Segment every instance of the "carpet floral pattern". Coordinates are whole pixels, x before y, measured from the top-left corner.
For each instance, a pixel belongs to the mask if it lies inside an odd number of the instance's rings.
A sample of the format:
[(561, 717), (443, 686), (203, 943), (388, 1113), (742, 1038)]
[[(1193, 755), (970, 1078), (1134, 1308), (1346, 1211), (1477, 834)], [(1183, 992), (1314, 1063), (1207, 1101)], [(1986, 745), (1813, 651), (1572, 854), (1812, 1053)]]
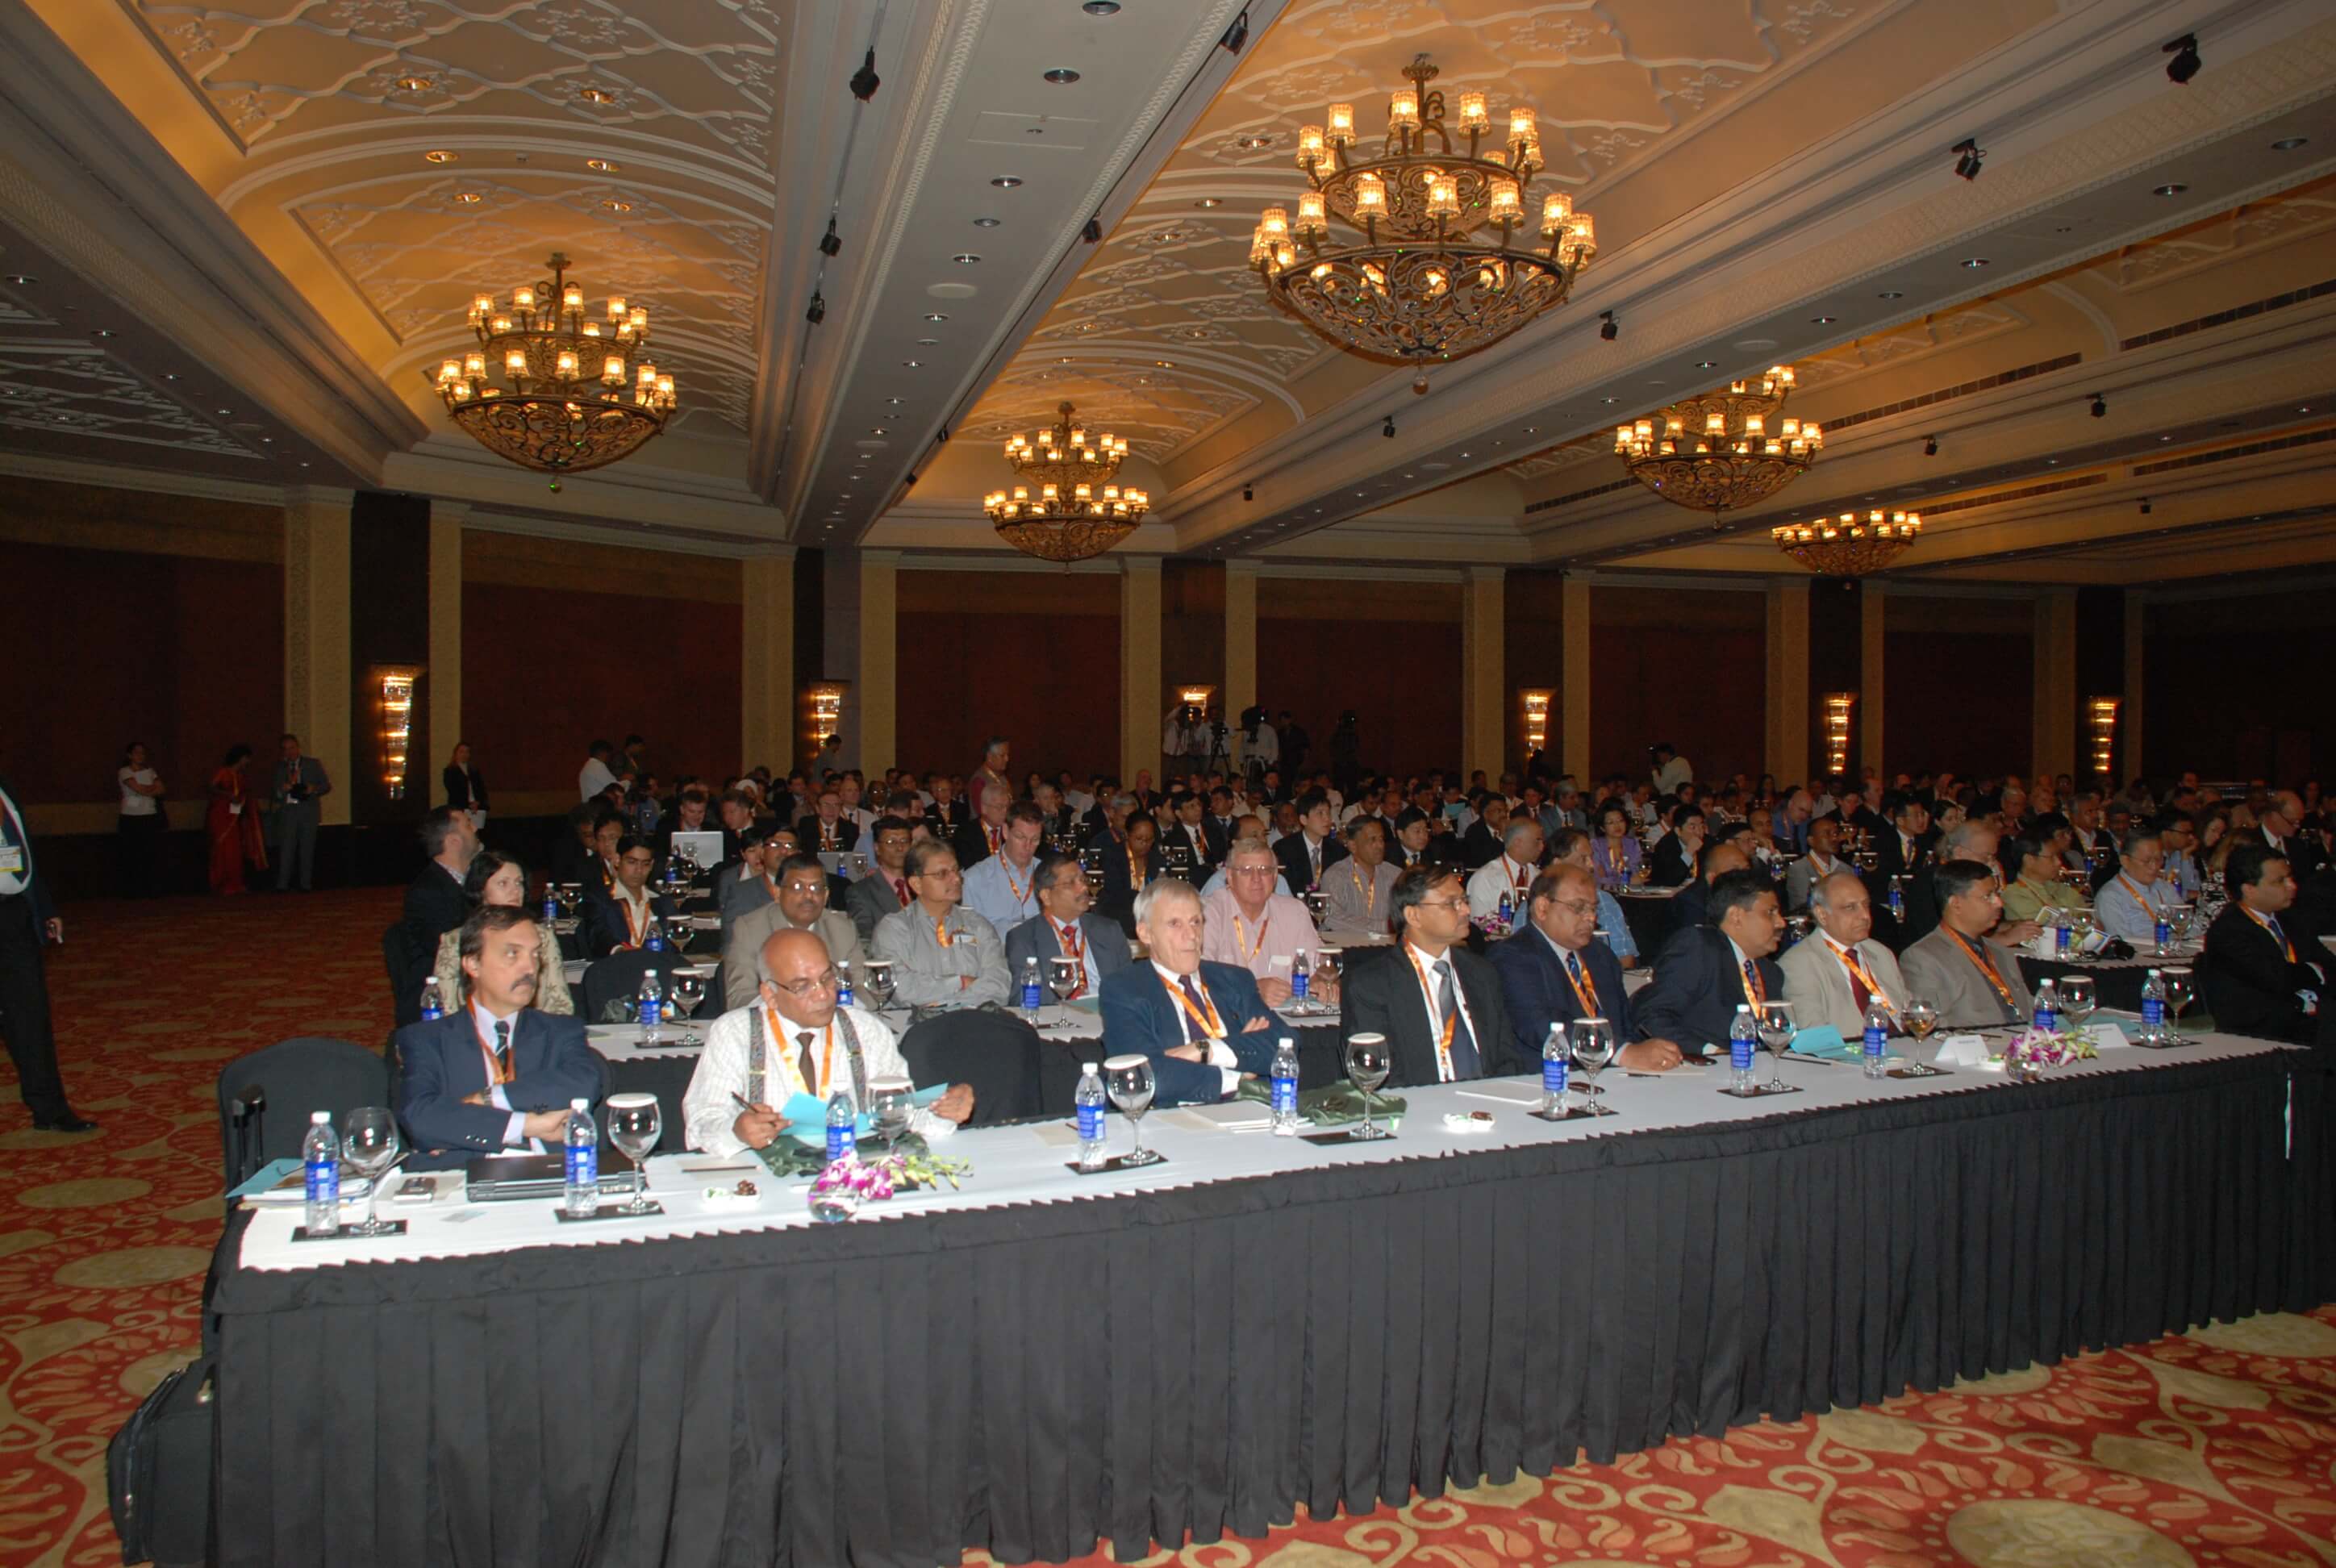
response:
[[(2305, 1316), (2272, 1315), (1791, 1423), (1766, 1425), (1498, 1486), (1487, 1485), (1368, 1516), (1299, 1520), (1265, 1540), (1186, 1547), (1144, 1560), (1198, 1568), (1476, 1568), (1586, 1562), (1648, 1568), (2336, 1568), (2336, 1306)], [(389, 1027), (376, 943), (397, 893), (362, 891), (76, 908), (50, 968), (64, 1071), (75, 1105), (104, 1125), (79, 1139), (36, 1133), (0, 1066), (0, 1566), (96, 1568), (120, 1560), (105, 1514), (103, 1444), (146, 1392), (197, 1350), (200, 1282), (221, 1219), (214, 1079), (227, 1059), (294, 1034), (329, 1034), (376, 1044)]]

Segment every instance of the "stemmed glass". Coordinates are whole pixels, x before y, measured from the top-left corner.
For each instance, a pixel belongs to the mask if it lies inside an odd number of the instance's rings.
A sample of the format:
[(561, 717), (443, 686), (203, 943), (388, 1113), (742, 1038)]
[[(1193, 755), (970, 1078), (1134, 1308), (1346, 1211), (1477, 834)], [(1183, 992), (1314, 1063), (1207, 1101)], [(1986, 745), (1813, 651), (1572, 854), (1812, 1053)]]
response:
[(1909, 1036), (1918, 1042), (1925, 1040), (1937, 1027), (1939, 1017), (1936, 1008), (1925, 998), (1916, 996), (1909, 998), (1900, 1011), (1900, 1020)]
[(1106, 1091), (1114, 1104), (1129, 1119), (1134, 1139), (1131, 1152), (1120, 1161), (1122, 1168), (1138, 1167), (1159, 1162), (1163, 1156), (1144, 1149), (1141, 1141), (1141, 1120), (1153, 1103), (1155, 1088), (1151, 1059), (1136, 1053), (1108, 1057), (1103, 1065)]
[(2195, 996), (2193, 972), (2188, 967), (2163, 969), (2161, 975), (2166, 992), (2166, 1000), (2170, 1018), (2166, 1029), (2169, 1039), (2178, 1041), (2180, 1030), (2180, 1015)]
[(2067, 1019), (2068, 1033), (2081, 1035), (2089, 1018), (2098, 1008), (2095, 980), (2088, 975), (2072, 973), (2059, 977), (2057, 986), (2060, 1013)]
[(685, 1046), (699, 1046), (704, 1042), (694, 1027), (693, 1017), (706, 998), (706, 982), (701, 975), (686, 970), (676, 972), (673, 982), (673, 998), (682, 1016), (683, 1036), (679, 1043)]
[(1772, 1077), (1767, 1088), (1771, 1093), (1786, 1087), (1781, 1077), (1780, 1067), (1781, 1057), (1796, 1034), (1793, 1006), (1787, 1001), (1771, 1000), (1762, 1004), (1757, 1025), (1758, 1038), (1772, 1056)]
[(876, 1008), (880, 1010), (889, 1005), (893, 989), (893, 969), (891, 960), (869, 959), (862, 961), (860, 973), (861, 986), (869, 994)]
[(1573, 1020), (1569, 1030), (1572, 1060), (1582, 1072), (1582, 1094), (1593, 1102), (1591, 1110), (1596, 1111), (1595, 1099), (1604, 1092), (1596, 1086), (1598, 1072), (1614, 1057), (1616, 1045), (1613, 1027), (1603, 1017), (1589, 1017)]
[(374, 1237), (401, 1232), (402, 1223), (379, 1222), (375, 1216), (375, 1203), (382, 1178), (399, 1154), (400, 1138), (394, 1116), (387, 1107), (365, 1106), (352, 1111), (343, 1130), (342, 1158), (368, 1182), (363, 1222), (345, 1229), (344, 1234), (358, 1237)]
[(1057, 956), (1049, 961), (1048, 985), (1059, 1003), (1067, 1003), (1079, 984), (1080, 967), (1077, 961), (1067, 957)]
[(659, 1212), (647, 1198), (646, 1158), (661, 1135), (661, 1110), (654, 1093), (628, 1092), (610, 1096), (607, 1101), (607, 1120), (610, 1141), (634, 1164), (633, 1197), (618, 1211), (630, 1216)]
[(575, 920), (581, 891), (575, 884), (562, 883), (555, 885), (554, 895), (561, 918), (569, 920)]
[(1363, 1097), (1364, 1122), (1362, 1128), (1352, 1135), (1359, 1141), (1374, 1141), (1394, 1135), (1377, 1126), (1372, 1115), (1373, 1096), (1387, 1078), (1391, 1070), (1391, 1058), (1385, 1035), (1375, 1033), (1358, 1033), (1348, 1037), (1345, 1055), (1348, 1076)]
[(913, 1085), (907, 1078), (890, 1076), (871, 1079), (869, 1086), (874, 1129), (884, 1143), (887, 1157), (893, 1154), (899, 1141), (908, 1131), (911, 1118)]

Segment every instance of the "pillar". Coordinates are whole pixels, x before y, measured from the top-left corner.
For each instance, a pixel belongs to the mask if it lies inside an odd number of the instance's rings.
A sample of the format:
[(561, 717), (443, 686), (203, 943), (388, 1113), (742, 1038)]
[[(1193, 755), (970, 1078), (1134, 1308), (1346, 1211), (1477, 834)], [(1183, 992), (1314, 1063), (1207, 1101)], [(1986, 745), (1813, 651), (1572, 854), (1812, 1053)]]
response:
[(1472, 566), (1465, 570), (1461, 595), (1463, 658), (1461, 703), (1463, 772), (1481, 770), (1496, 782), (1505, 765), (1505, 569), (1496, 566)]
[(462, 538), (470, 503), (433, 499), (429, 502), (428, 582), (429, 619), (427, 672), (423, 681), (427, 694), (427, 729), (432, 740), (432, 756), (420, 759), (424, 763), (451, 757), (453, 746), (465, 737), (462, 724)]
[(857, 676), (854, 693), (859, 715), (858, 756), (862, 769), (872, 772), (896, 765), (896, 713), (895, 688), (897, 649), (896, 617), (899, 550), (860, 550)]
[(740, 767), (764, 762), (782, 771), (792, 765), (796, 751), (794, 550), (780, 547), (768, 554), (747, 558), (741, 563), (743, 662)]
[[(1158, 773), (1162, 762), (1158, 747), (1163, 713), (1162, 657), (1162, 568), (1159, 557), (1125, 556), (1119, 559), (1122, 574), (1120, 711), (1120, 778), (1130, 786), (1139, 769)], [(1228, 706), (1228, 723), (1237, 723), (1238, 712)], [(1254, 691), (1253, 638), (1251, 687)]]
[(336, 787), (321, 802), (321, 823), (342, 826), (351, 822), (351, 781), (365, 759), (351, 755), (349, 575), (351, 491), (304, 486), (287, 492), (285, 511), (285, 729), (300, 736), (305, 752), (320, 759)]
[(1808, 778), (1810, 721), (1810, 580), (1806, 578), (1781, 578), (1769, 580), (1766, 595), (1767, 713), (1764, 768), (1781, 783)]
[(1229, 727), (1238, 728), (1241, 714), (1257, 702), (1256, 638), (1257, 635), (1257, 567), (1254, 561), (1237, 558), (1226, 560), (1224, 582), (1224, 655), (1225, 684), (1222, 711)]
[(1884, 727), (1884, 642), (1886, 632), (1886, 590), (1881, 579), (1864, 579), (1861, 593), (1861, 634), (1859, 696), (1854, 721), (1859, 740), (1855, 769), (1872, 768), (1883, 774)]
[(2076, 595), (2072, 589), (2049, 589), (2039, 592), (2034, 603), (2032, 755), (2034, 771), (2048, 776), (2065, 771), (2074, 775), (2078, 694), (2076, 688)]
[(2144, 774), (2145, 659), (2145, 628), (2147, 590), (2129, 588), (2125, 590), (2125, 610), (2123, 634), (2123, 696), (2117, 755), (2121, 765), (2118, 783)]
[(1593, 782), (1591, 750), (1591, 613), (1590, 581), (1586, 574), (1576, 572), (1566, 575), (1561, 593), (1562, 652), (1561, 666), (1563, 682), (1562, 696), (1562, 771), (1572, 774), (1587, 788)]

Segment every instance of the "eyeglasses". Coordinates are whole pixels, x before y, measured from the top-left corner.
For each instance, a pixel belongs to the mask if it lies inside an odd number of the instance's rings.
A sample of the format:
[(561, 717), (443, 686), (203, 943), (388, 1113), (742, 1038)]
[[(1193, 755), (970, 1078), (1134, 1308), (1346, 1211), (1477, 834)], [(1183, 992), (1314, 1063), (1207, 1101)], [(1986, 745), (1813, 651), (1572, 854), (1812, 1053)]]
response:
[(819, 974), (787, 983), (772, 982), (780, 989), (799, 999), (806, 998), (816, 992), (832, 992), (841, 985), (841, 974), (832, 966)]
[(1248, 866), (1229, 868), (1228, 874), (1235, 876), (1254, 877), (1269, 877), (1278, 874), (1278, 866)]
[(1426, 908), (1441, 908), (1465, 912), (1470, 908), (1465, 899), (1444, 899), (1442, 900), (1422, 900), (1414, 907)]
[(1561, 900), (1551, 900), (1557, 908), (1572, 912), (1578, 917), (1587, 918), (1594, 917), (1599, 910), (1595, 902)]

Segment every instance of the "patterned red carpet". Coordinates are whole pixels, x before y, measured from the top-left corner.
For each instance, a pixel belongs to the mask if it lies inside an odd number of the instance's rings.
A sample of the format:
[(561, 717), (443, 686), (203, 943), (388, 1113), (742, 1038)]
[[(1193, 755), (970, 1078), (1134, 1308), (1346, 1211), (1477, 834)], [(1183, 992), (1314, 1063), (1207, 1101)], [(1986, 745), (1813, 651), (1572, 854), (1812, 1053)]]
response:
[[(1585, 1466), (1359, 1519), (1304, 1520), (1262, 1543), (1228, 1542), (1146, 1559), (1202, 1568), (1368, 1568), (1589, 1562), (1665, 1568), (1902, 1568), (1952, 1563), (1991, 1568), (2171, 1568), (2187, 1563), (2254, 1568), (2336, 1568), (2336, 1307), (2307, 1318), (2272, 1316), (1823, 1417), (1671, 1445), (1611, 1466)], [(220, 1181), (213, 1081), (225, 1059), (296, 1033), (379, 1041), (388, 1023), (376, 942), (394, 891), (77, 907), (50, 971), (65, 1073), (75, 1104), (104, 1126), (80, 1139), (34, 1133), (9, 1081), (0, 1082), (0, 1564), (103, 1565), (120, 1561), (105, 1515), (103, 1444), (146, 1390), (195, 1351), (200, 1282), (219, 1229)]]

